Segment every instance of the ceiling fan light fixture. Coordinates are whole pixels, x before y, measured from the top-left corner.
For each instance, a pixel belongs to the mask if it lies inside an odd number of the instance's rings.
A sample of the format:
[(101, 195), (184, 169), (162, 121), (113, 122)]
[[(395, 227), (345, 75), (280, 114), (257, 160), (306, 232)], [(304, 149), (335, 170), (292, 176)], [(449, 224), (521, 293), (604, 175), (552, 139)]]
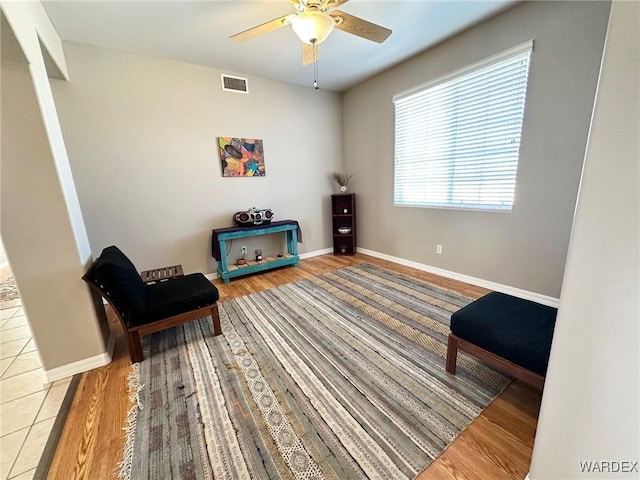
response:
[(334, 20), (326, 13), (318, 11), (306, 11), (295, 16), (292, 20), (292, 28), (301, 41), (310, 45), (317, 45), (323, 42), (334, 29)]

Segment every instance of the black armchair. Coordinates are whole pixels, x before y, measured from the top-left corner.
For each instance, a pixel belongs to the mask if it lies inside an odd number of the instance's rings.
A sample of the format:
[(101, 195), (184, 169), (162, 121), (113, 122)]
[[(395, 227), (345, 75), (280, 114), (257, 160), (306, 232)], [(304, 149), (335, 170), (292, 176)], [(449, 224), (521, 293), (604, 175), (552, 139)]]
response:
[(216, 287), (201, 273), (179, 276), (150, 284), (145, 284), (132, 262), (115, 246), (106, 247), (82, 278), (110, 304), (124, 328), (132, 363), (144, 360), (139, 337), (169, 328), (180, 324), (211, 315), (215, 335), (221, 334), (221, 330), (217, 304), (219, 293)]

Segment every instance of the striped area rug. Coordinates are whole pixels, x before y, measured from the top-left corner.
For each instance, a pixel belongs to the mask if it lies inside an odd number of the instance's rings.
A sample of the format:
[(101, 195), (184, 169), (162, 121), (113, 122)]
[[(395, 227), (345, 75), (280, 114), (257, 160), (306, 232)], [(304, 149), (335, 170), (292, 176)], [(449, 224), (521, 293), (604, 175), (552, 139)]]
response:
[(450, 314), (472, 300), (457, 294), (377, 266), (362, 264), (225, 302), (219, 306), (223, 335), (213, 338), (210, 319), (203, 319), (151, 336), (145, 344), (145, 360), (138, 365), (130, 379), (139, 406), (131, 411), (129, 436), (120, 473), (122, 478), (158, 480), (170, 479), (412, 479), (428, 466), (509, 383), (508, 379), (460, 352), (457, 377), (445, 372), (446, 341)]

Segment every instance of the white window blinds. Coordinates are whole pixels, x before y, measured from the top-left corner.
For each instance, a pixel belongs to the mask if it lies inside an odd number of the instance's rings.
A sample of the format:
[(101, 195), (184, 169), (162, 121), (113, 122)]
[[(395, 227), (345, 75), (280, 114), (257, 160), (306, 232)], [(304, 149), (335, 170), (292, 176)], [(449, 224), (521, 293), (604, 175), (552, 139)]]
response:
[(395, 141), (394, 206), (437, 207), (510, 211), (513, 204), (530, 55), (533, 45), (531, 41), (395, 97)]

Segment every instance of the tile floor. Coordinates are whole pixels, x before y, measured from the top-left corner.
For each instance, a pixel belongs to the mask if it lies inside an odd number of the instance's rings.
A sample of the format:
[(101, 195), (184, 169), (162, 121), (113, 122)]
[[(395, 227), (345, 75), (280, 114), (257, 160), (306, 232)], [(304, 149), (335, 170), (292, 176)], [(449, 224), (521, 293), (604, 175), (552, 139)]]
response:
[(33, 478), (40, 458), (70, 382), (71, 378), (58, 381), (51, 384), (44, 383), (44, 377), (39, 358), (20, 300), (0, 301), (0, 480), (29, 480)]

